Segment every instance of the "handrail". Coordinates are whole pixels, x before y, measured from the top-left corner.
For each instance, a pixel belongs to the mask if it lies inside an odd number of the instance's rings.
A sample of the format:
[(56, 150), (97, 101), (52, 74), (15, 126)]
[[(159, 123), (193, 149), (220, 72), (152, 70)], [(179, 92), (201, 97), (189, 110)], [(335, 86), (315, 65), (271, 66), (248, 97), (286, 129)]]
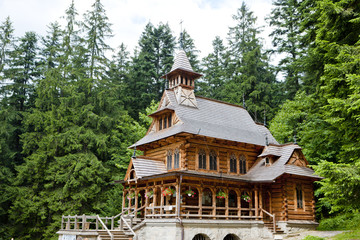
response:
[(128, 228), (132, 233), (134, 235), (133, 239), (136, 240), (137, 240), (137, 235), (136, 234), (127, 222), (125, 218), (122, 216), (120, 216), (120, 219), (125, 223)]
[(113, 240), (114, 237), (113, 234), (112, 234), (104, 223), (99, 216), (100, 215), (96, 215), (97, 218), (102, 225), (105, 230), (106, 230), (109, 235), (111, 239), (112, 240)]
[(273, 230), (276, 234), (276, 221), (275, 214), (276, 213), (272, 214), (261, 208), (259, 209), (264, 212), (266, 214), (273, 218)]
[(145, 208), (146, 207), (145, 203), (143, 206), (137, 209), (136, 209), (130, 213), (129, 213), (125, 216), (128, 216), (132, 214)]

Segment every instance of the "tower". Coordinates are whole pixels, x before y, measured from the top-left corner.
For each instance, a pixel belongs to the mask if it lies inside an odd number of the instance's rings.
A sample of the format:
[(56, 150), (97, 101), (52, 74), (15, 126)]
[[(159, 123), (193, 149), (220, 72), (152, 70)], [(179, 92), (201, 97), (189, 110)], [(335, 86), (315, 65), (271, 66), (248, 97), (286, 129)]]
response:
[(161, 77), (168, 80), (169, 89), (173, 89), (175, 93), (178, 104), (193, 107), (197, 107), (197, 104), (194, 92), (195, 84), (195, 80), (201, 77), (203, 75), (192, 70), (192, 68), (184, 50), (181, 49), (178, 53), (176, 57), (173, 65), (171, 71), (163, 76)]

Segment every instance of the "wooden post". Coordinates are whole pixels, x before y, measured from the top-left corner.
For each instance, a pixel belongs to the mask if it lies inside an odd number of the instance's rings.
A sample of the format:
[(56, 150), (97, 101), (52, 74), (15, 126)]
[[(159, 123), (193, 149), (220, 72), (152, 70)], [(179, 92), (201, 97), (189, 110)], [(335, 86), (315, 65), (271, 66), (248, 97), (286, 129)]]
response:
[[(175, 213), (177, 217), (180, 210), (179, 207), (180, 196), (180, 192), (178, 184), (175, 186), (176, 194), (176, 202)], [(178, 178), (177, 181), (178, 183)]]
[(203, 189), (201, 186), (198, 190), (199, 197), (199, 201), (198, 203), (199, 209), (198, 214), (200, 215), (200, 219), (202, 219), (202, 201), (203, 193), (202, 195), (203, 191)]
[(228, 203), (229, 199), (229, 191), (226, 187), (225, 191), (226, 195), (225, 200), (225, 213), (226, 219), (228, 219), (229, 213), (229, 207)]
[(98, 218), (96, 216), (96, 229), (97, 231), (99, 226), (98, 225)]
[(252, 198), (253, 194), (252, 196), (252, 191), (249, 191), (251, 198), (252, 199), (249, 204), (249, 215), (252, 216), (253, 216), (253, 211), (252, 211), (254, 199)]
[(164, 196), (162, 194), (164, 190), (164, 188), (165, 187), (161, 186), (161, 190), (160, 194), (161, 198), (160, 203), (160, 218), (162, 217), (164, 208)]
[[(260, 186), (259, 199), (259, 205), (261, 210), (263, 207), (262, 201), (263, 203), (262, 195), (263, 191), (262, 190), (262, 186)], [(260, 211), (260, 216), (262, 220), (263, 218), (263, 211)]]
[(213, 209), (213, 213), (214, 219), (216, 219), (215, 215), (216, 217), (216, 188), (215, 191), (211, 191), (213, 192), (212, 197), (212, 201), (213, 199), (212, 203)]
[(75, 215), (74, 225), (74, 229), (77, 229), (78, 225), (77, 227), (78, 224), (77, 219), (77, 215)]
[(70, 230), (71, 226), (70, 228), (70, 215), (68, 215), (68, 220), (66, 226), (66, 230)]
[(64, 215), (62, 215), (61, 226), (61, 230), (65, 229), (64, 228)]
[(84, 231), (85, 227), (86, 218), (85, 214), (83, 214), (82, 219), (82, 228)]
[(258, 218), (258, 207), (259, 203), (258, 200), (259, 202), (258, 195), (258, 186), (256, 186), (255, 189), (255, 212), (256, 220), (260, 220)]
[(138, 204), (138, 197), (139, 191), (137, 190), (135, 190), (135, 201), (134, 214), (135, 216), (133, 217), (137, 218), (137, 214)]
[(123, 193), (122, 206), (122, 211), (124, 211), (125, 205), (125, 204), (126, 198), (125, 200), (126, 193), (125, 195), (126, 191), (124, 189)]
[(239, 220), (241, 220), (241, 191), (238, 191), (237, 194), (237, 200), (238, 214)]

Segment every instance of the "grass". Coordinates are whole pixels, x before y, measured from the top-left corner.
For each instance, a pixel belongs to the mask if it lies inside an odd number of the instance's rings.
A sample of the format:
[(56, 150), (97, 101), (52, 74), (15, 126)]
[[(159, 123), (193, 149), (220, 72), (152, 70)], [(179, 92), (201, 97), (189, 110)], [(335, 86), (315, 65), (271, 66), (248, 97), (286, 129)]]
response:
[(356, 229), (358, 230), (349, 231), (339, 234), (332, 238), (332, 240), (360, 240), (360, 229)]
[(325, 238), (314, 236), (309, 235), (307, 236), (302, 240), (325, 240)]

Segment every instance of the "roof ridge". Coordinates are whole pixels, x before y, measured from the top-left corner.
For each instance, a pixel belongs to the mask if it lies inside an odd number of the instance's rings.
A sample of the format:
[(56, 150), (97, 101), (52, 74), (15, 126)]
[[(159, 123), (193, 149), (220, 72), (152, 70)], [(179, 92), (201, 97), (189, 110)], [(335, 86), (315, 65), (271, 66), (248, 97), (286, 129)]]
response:
[(231, 103), (220, 100), (210, 98), (202, 96), (197, 95), (197, 96), (195, 97), (200, 98), (216, 102), (221, 103), (232, 106), (241, 108), (245, 110), (246, 110), (243, 106), (236, 104)]

